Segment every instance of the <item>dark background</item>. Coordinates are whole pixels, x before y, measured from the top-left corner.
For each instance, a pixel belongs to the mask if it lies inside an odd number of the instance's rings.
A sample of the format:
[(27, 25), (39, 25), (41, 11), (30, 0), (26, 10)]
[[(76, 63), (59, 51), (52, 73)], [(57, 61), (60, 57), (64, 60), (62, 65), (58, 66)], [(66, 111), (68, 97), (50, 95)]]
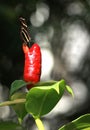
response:
[[(0, 84), (5, 87), (10, 89), (10, 86), (13, 81), (17, 79), (21, 79), (23, 78), (24, 56), (22, 49), (22, 43), (20, 37), (20, 26), (19, 17), (23, 17), (26, 19), (27, 23), (31, 30), (30, 29), (31, 33), (33, 39), (36, 40), (35, 37), (38, 33), (43, 34), (43, 35), (47, 33), (48, 28), (50, 27), (54, 30), (54, 34), (48, 39), (49, 43), (49, 47), (42, 42), (40, 45), (42, 49), (49, 49), (53, 56), (54, 62), (53, 68), (51, 72), (50, 70), (49, 77), (49, 79), (42, 78), (41, 80), (48, 80), (50, 79), (59, 80), (63, 78), (68, 82), (77, 94), (78, 90), (78, 89), (74, 89), (73, 84), (79, 81), (84, 84), (85, 89), (81, 88), (80, 87), (79, 91), (83, 91), (83, 96), (82, 94), (80, 98), (85, 101), (84, 102), (76, 103), (76, 107), (74, 111), (70, 113), (70, 110), (68, 113), (70, 114), (64, 113), (58, 113), (58, 115), (51, 116), (51, 118), (50, 119), (46, 118), (49, 122), (51, 122), (50, 126), (54, 125), (54, 127), (50, 129), (52, 130), (56, 130), (61, 125), (78, 117), (83, 114), (90, 112), (90, 95), (90, 62), (90, 42), (89, 38), (90, 34), (90, 1), (88, 0), (11, 0), (13, 1), (5, 0), (1, 0), (0, 3)], [(68, 28), (72, 25), (77, 25), (82, 29), (83, 35), (85, 31), (86, 35), (87, 33), (86, 41), (84, 41), (84, 44), (87, 45), (87, 38), (88, 40), (88, 46), (86, 50), (82, 59), (76, 69), (68, 69), (66, 60), (68, 57), (70, 46), (68, 45), (65, 54), (64, 51), (64, 47), (67, 42)], [(49, 15), (47, 19), (40, 25), (34, 26), (31, 21), (30, 19), (33, 13), (35, 13), (37, 9), (37, 6), (41, 5), (41, 3), (44, 3), (46, 8), (48, 7)], [(78, 51), (82, 49), (82, 43), (81, 41)], [(70, 42), (73, 41), (72, 38), (72, 34), (71, 32)], [(86, 94), (85, 98), (84, 96), (84, 90), (85, 90)], [(82, 35), (78, 37), (82, 39)], [(48, 15), (46, 14), (41, 13), (46, 16)], [(76, 88), (79, 88), (79, 86), (76, 86)], [(66, 93), (65, 96), (69, 96)], [(73, 27), (72, 29), (72, 33), (73, 31)], [(74, 60), (74, 56), (72, 59)], [(78, 38), (75, 37), (77, 40)], [(78, 100), (77, 98), (75, 101)], [(41, 16), (40, 19), (41, 21)], [(48, 76), (48, 71), (47, 74)]]

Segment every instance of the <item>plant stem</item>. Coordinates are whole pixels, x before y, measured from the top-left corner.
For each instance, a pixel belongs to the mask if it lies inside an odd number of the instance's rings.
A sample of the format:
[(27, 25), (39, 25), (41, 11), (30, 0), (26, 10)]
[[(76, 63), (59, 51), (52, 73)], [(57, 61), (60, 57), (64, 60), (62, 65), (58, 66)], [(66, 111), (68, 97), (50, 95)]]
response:
[(21, 126), (22, 122), (22, 119), (20, 118), (18, 118), (19, 123)]
[(42, 122), (39, 118), (34, 118), (35, 120), (35, 122), (38, 128), (38, 130), (45, 130), (44, 126)]
[(18, 99), (11, 101), (7, 101), (0, 103), (0, 107), (11, 105), (15, 104), (24, 103), (25, 103), (26, 99)]

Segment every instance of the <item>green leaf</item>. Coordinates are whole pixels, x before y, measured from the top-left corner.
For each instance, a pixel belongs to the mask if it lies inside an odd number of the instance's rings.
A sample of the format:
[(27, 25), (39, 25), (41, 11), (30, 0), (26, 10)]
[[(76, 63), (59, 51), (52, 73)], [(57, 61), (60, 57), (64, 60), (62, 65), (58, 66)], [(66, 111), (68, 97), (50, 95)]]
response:
[[(25, 103), (20, 103), (16, 104), (12, 105), (12, 106), (16, 113), (18, 117), (20, 124), (21, 122), (25, 116), (26, 116), (27, 112), (25, 108)], [(25, 99), (26, 97), (26, 93), (24, 92), (18, 92), (16, 93), (11, 96), (11, 100), (13, 101), (17, 99)]]
[(78, 118), (70, 123), (67, 124), (60, 128), (59, 130), (90, 130), (90, 114), (86, 114), (84, 115), (83, 115)]
[(66, 85), (66, 89), (72, 96), (73, 98), (74, 96), (74, 94), (72, 88), (70, 86)]
[(31, 84), (29, 83), (24, 82), (26, 81), (20, 80), (14, 80), (16, 81), (12, 82), (10, 91), (10, 95), (11, 95), (21, 88), (25, 86), (26, 85)]
[(25, 130), (25, 128), (22, 128), (22, 126), (13, 122), (7, 121), (9, 122), (0, 122), (0, 130)]
[(50, 112), (55, 106), (58, 102), (62, 96), (64, 92), (65, 88), (66, 85), (64, 80), (63, 80), (56, 82), (56, 81), (41, 83), (36, 84), (37, 87), (35, 87), (31, 89), (30, 90), (27, 95), (26, 98), (26, 104), (25, 104), (27, 112), (31, 114), (36, 118), (38, 117), (38, 118)]

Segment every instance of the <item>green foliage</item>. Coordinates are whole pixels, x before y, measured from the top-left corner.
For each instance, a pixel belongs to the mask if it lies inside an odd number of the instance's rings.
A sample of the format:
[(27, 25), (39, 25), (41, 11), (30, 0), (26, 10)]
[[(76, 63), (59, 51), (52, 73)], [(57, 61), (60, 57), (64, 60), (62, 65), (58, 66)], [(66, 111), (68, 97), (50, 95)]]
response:
[[(63, 80), (58, 81), (42, 82), (35, 84), (33, 88), (32, 88), (26, 93), (27, 92), (23, 92), (17, 91), (21, 88), (26, 85), (31, 84), (26, 82), (22, 80), (16, 80), (11, 84), (11, 88), (10, 92), (11, 98), (10, 96), (11, 101), (7, 101), (6, 104), (11, 105), (17, 114), (19, 121), (20, 124), (21, 122), (27, 113), (29, 113), (35, 118), (36, 122), (38, 118), (39, 122), (40, 122), (40, 117), (50, 112), (55, 106), (61, 98), (63, 95), (65, 90), (67, 90), (73, 97), (74, 95), (72, 89), (71, 90), (70, 86), (66, 85), (65, 81)], [(65, 125), (58, 130), (89, 130), (90, 128), (90, 114), (86, 114), (71, 122), (66, 125)], [(0, 124), (0, 129), (5, 130), (12, 130), (10, 129), (16, 130), (18, 126), (18, 130), (23, 130), (23, 129), (20, 125), (13, 123), (7, 122), (3, 122), (1, 123)], [(3, 103), (1, 103), (0, 106), (5, 106), (5, 102)], [(23, 103), (21, 100), (20, 100), (18, 99), (24, 99)], [(38, 124), (37, 123), (39, 129), (40, 127), (38, 122)]]
[(20, 125), (13, 122), (7, 121), (9, 122), (0, 122), (0, 130), (25, 130), (25, 128), (24, 128)]
[[(10, 95), (10, 101), (5, 101), (7, 102), (0, 103), (0, 106), (11, 105), (15, 111), (18, 117), (19, 123), (21, 124), (23, 119), (27, 113), (31, 114), (33, 116), (38, 127), (39, 128), (41, 128), (42, 126), (43, 130), (44, 130), (43, 124), (40, 119), (40, 117), (44, 115), (49, 113), (55, 106), (61, 98), (63, 96), (65, 89), (72, 95), (73, 95), (73, 93), (72, 89), (68, 86), (66, 84), (65, 80), (56, 81), (40, 82), (34, 85), (30, 90), (26, 92), (18, 91), (19, 90), (24, 86), (25, 86), (31, 83), (26, 83), (25, 81), (21, 80), (16, 80), (11, 84)], [(13, 127), (11, 124), (10, 128)], [(2, 125), (4, 128), (3, 124)], [(3, 128), (1, 129), (3, 130)], [(9, 128), (9, 125), (8, 126)]]
[(26, 108), (27, 112), (31, 114), (36, 118), (36, 117), (40, 117), (50, 112), (55, 106), (58, 102), (62, 96), (64, 92), (65, 88), (66, 85), (64, 80), (60, 80), (62, 81), (55, 82), (55, 81), (50, 83), (50, 81), (48, 84), (48, 82), (37, 84), (38, 87), (35, 87), (31, 89), (28, 93), (26, 97)]
[(66, 125), (65, 125), (58, 130), (90, 130), (90, 114), (86, 114), (84, 115), (83, 115), (70, 123), (69, 123)]
[[(24, 117), (26, 116), (27, 112), (25, 108), (25, 103), (20, 103), (16, 104), (13, 104), (12, 106), (16, 113), (18, 117), (19, 122), (21, 123)], [(18, 92), (14, 94), (11, 96), (11, 99), (12, 101), (18, 99), (25, 99), (26, 97), (26, 93), (24, 92)]]
[(66, 85), (66, 89), (68, 92), (69, 93), (74, 97), (74, 95), (73, 91), (70, 86)]
[(11, 84), (10, 95), (11, 95), (21, 88), (28, 84), (31, 84), (29, 83), (24, 82), (26, 81), (20, 80), (16, 80)]

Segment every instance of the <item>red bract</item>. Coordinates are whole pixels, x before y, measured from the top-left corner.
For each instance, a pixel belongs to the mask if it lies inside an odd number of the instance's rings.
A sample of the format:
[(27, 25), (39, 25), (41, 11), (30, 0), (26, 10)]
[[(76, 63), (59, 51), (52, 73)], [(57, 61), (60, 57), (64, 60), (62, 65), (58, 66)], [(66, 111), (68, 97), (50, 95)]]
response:
[(23, 44), (23, 49), (25, 56), (25, 60), (24, 73), (23, 77), (26, 82), (32, 82), (32, 85), (31, 84), (26, 87), (29, 89), (33, 86), (33, 84), (34, 84), (40, 81), (41, 71), (41, 53), (39, 45), (36, 43), (34, 43), (30, 48), (25, 44)]

